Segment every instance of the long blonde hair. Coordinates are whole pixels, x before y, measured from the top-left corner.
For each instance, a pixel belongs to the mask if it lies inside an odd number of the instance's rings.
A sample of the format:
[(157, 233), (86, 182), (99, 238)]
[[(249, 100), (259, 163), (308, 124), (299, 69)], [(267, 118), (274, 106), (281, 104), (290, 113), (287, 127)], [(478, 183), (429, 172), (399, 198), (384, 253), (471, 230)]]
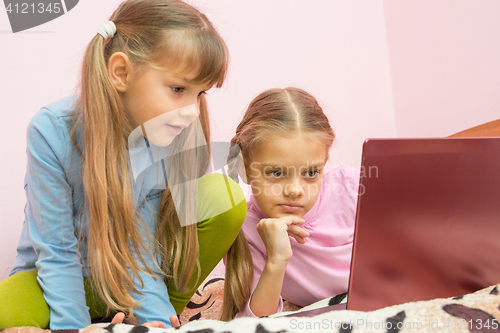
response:
[[(122, 3), (110, 17), (117, 29), (115, 36), (105, 41), (98, 33), (89, 43), (84, 56), (81, 77), (81, 94), (76, 108), (72, 132), (73, 142), (78, 142), (77, 132), (81, 127), (83, 149), (80, 153), (83, 161), (82, 181), (89, 227), (88, 236), (88, 258), (91, 268), (93, 281), (99, 294), (110, 309), (132, 313), (132, 308), (140, 305), (131, 296), (132, 292), (137, 293), (140, 286), (134, 284), (134, 278), (143, 283), (140, 272), (154, 276), (154, 268), (146, 264), (148, 257), (154, 262), (158, 258), (164, 277), (174, 279), (177, 290), (186, 291), (190, 279), (198, 266), (198, 242), (196, 224), (188, 225), (183, 233), (173, 202), (171, 188), (165, 190), (159, 207), (154, 238), (144, 243), (142, 232), (148, 229), (133, 202), (133, 187), (127, 151), (127, 137), (131, 130), (131, 126), (124, 115), (124, 106), (107, 73), (107, 61), (114, 52), (124, 52), (133, 64), (149, 66), (165, 66), (179, 74), (196, 70), (198, 74), (194, 81), (214, 84), (219, 88), (223, 83), (227, 73), (228, 53), (225, 43), (206, 17), (193, 7), (179, 0), (130, 0)], [(200, 120), (207, 145), (170, 159), (173, 172), (181, 172), (185, 159), (191, 159), (197, 163), (197, 168), (191, 168), (191, 179), (202, 176), (207, 169), (210, 152), (210, 135), (208, 113), (205, 99), (202, 95), (200, 103)], [(182, 151), (184, 134), (180, 134), (171, 144)], [(188, 197), (197, 197), (191, 192)], [(153, 254), (153, 250), (157, 251), (157, 258)]]
[[(273, 135), (291, 136), (299, 133), (323, 143), (328, 151), (335, 139), (335, 135), (323, 110), (314, 97), (302, 89), (290, 87), (283, 89), (270, 89), (259, 94), (251, 103), (236, 130), (236, 134), (232, 139), (228, 159), (228, 175), (238, 183), (238, 163), (242, 162), (237, 156), (241, 153), (245, 160), (250, 160), (253, 152), (257, 149), (262, 141)], [(246, 272), (247, 276), (232, 277), (230, 272), (226, 272), (226, 284), (224, 295), (223, 320), (233, 319), (237, 312), (241, 311), (249, 300), (253, 278), (243, 267), (250, 267), (253, 272), (251, 255), (246, 253), (248, 249), (248, 242), (243, 238), (233, 245), (239, 248), (238, 264), (241, 272)], [(228, 251), (228, 258), (231, 257)]]

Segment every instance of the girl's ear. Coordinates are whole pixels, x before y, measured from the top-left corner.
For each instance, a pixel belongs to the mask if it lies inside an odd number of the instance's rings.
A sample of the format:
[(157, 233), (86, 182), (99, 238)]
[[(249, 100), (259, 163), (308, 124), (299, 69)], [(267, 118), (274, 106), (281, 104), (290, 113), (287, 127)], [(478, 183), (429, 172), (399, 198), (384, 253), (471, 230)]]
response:
[(130, 61), (128, 57), (125, 53), (121, 52), (116, 52), (109, 58), (108, 63), (108, 73), (112, 83), (117, 91), (121, 92), (125, 92), (127, 89), (127, 84), (129, 81), (129, 76), (131, 72), (131, 65)]
[(238, 174), (242, 180), (245, 184), (249, 184), (249, 181), (247, 176), (245, 163), (241, 152), (240, 152), (237, 157), (237, 164)]

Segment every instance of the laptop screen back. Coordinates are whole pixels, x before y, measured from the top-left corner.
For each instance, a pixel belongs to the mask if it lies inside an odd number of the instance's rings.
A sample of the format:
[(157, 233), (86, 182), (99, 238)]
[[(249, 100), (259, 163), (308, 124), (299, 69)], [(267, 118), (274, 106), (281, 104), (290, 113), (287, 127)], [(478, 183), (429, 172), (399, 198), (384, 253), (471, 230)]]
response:
[(401, 303), (467, 294), (500, 282), (500, 138), (444, 138), (440, 139), (381, 139), (367, 140), (364, 144), (350, 281), (347, 309), (369, 311)]

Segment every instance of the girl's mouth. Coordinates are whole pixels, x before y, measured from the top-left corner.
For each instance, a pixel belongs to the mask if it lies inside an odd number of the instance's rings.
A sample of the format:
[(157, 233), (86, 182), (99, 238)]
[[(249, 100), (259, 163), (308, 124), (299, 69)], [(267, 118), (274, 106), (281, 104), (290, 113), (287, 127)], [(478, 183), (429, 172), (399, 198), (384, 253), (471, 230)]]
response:
[(278, 205), (284, 210), (288, 212), (295, 212), (300, 210), (301, 208), (302, 210), (302, 206), (296, 205), (282, 204)]
[(168, 125), (170, 124), (165, 124), (169, 130), (169, 132), (170, 130), (173, 134), (178, 135), (182, 132), (183, 128), (178, 126)]

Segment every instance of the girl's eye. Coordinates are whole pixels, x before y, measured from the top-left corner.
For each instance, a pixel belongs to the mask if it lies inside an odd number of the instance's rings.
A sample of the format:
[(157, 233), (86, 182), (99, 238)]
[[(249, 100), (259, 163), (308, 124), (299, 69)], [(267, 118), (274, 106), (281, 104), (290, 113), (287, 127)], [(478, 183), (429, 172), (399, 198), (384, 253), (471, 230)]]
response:
[(274, 178), (278, 178), (283, 176), (283, 171), (272, 171), (267, 173), (268, 176)]
[(312, 171), (308, 171), (305, 175), (305, 178), (312, 178), (316, 177), (319, 173), (319, 171), (317, 170), (310, 170)]
[(171, 87), (172, 90), (176, 93), (180, 93), (184, 91), (184, 88), (182, 87)]
[(206, 95), (206, 91), (201, 91), (198, 95), (198, 97), (203, 97), (201, 96)]

